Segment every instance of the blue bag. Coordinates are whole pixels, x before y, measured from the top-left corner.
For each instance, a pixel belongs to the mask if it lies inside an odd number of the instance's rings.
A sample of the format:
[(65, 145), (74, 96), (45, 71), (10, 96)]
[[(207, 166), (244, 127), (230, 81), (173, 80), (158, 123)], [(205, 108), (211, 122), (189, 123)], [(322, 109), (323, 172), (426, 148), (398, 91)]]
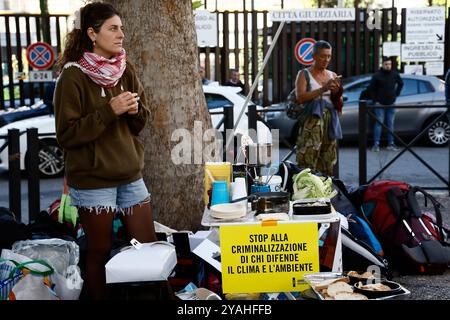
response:
[(382, 247), (380, 243), (371, 229), (367, 223), (367, 222), (362, 219), (354, 214), (349, 214), (347, 218), (349, 226), (349, 231), (358, 239), (362, 241), (372, 248), (375, 252), (381, 256), (384, 255)]

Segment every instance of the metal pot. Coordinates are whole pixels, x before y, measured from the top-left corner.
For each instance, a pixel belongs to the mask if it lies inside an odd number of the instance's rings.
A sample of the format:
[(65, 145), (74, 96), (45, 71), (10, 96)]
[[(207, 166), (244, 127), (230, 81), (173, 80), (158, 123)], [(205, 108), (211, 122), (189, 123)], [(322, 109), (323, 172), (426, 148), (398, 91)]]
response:
[(256, 214), (277, 213), (288, 213), (290, 206), (290, 200), (289, 202), (290, 194), (287, 192), (263, 192), (261, 193), (255, 193), (252, 202), (252, 210), (256, 210)]
[(246, 146), (245, 145), (246, 164), (250, 166), (258, 166), (256, 167), (265, 166), (270, 166), (272, 161), (272, 144), (268, 143), (254, 143)]

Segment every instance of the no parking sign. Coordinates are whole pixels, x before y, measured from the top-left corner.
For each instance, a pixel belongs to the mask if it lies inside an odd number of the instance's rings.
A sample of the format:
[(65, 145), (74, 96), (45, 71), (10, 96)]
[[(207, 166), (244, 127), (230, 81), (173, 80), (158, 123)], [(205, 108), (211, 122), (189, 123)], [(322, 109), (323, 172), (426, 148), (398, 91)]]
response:
[(316, 40), (312, 38), (306, 38), (302, 39), (296, 44), (295, 49), (295, 56), (298, 62), (304, 65), (310, 65), (314, 63), (314, 60), (312, 55), (313, 51), (313, 47), (316, 42)]
[(43, 70), (47, 69), (52, 66), (55, 60), (55, 56), (54, 51), (52, 47), (46, 43), (42, 42), (37, 42), (30, 45), (27, 49), (26, 57), (28, 61), (32, 67), (39, 70)]

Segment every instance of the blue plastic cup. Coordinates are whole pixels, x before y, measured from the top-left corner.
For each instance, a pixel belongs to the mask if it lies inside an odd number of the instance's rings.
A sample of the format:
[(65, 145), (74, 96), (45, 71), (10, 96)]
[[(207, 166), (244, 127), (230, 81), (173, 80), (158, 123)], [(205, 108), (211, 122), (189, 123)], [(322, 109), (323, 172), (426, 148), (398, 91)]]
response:
[(228, 188), (227, 181), (215, 181), (213, 184), (212, 195), (211, 206), (222, 203), (229, 203), (229, 192)]

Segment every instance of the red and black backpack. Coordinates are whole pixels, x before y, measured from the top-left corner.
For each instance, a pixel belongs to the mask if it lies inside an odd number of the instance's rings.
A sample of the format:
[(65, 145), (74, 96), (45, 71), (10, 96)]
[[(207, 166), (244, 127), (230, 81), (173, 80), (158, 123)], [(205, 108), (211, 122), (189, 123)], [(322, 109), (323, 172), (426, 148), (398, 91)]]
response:
[[(404, 182), (387, 180), (372, 182), (364, 192), (362, 210), (373, 231), (381, 243), (386, 256), (393, 266), (405, 273), (440, 274), (446, 271), (450, 262), (450, 246), (446, 241), (448, 236), (442, 227), (441, 204), (431, 195), (421, 188), (410, 185)], [(426, 207), (428, 200), (432, 203), (435, 215), (435, 222), (432, 216), (423, 214), (416, 197), (417, 192), (423, 194)]]

